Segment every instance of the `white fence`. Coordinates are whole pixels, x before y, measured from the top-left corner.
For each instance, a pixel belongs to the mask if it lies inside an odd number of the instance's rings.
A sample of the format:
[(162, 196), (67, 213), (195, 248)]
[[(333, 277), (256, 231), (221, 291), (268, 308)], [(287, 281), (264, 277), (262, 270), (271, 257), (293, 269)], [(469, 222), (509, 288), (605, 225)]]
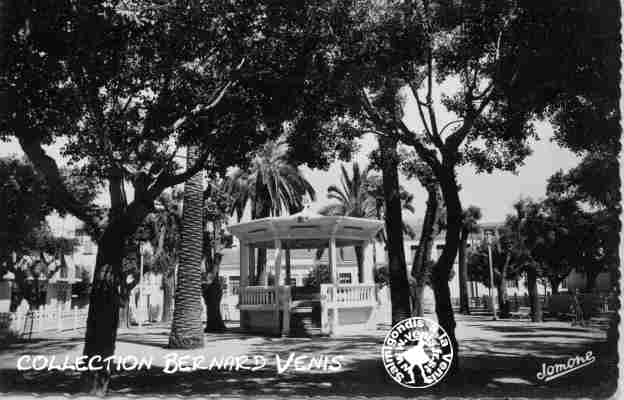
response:
[(22, 311), (11, 313), (0, 313), (0, 332), (5, 333), (10, 332), (21, 337), (25, 336), (29, 337), (33, 334), (49, 331), (53, 331), (74, 330), (86, 327), (88, 307), (79, 309), (77, 307), (67, 310), (63, 310), (56, 308), (44, 308), (34, 311)]

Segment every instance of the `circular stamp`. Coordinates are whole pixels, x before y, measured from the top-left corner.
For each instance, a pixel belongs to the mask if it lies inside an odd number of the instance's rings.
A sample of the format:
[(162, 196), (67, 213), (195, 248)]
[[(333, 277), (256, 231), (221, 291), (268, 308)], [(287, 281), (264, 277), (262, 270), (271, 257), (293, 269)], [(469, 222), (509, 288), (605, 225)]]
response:
[(405, 387), (412, 388), (426, 388), (432, 386), (442, 380), (449, 370), (453, 357), (453, 349), (448, 334), (435, 322), (426, 318), (412, 317), (403, 320), (392, 327), (386, 336), (382, 348), (382, 358), (385, 369), (396, 382)]

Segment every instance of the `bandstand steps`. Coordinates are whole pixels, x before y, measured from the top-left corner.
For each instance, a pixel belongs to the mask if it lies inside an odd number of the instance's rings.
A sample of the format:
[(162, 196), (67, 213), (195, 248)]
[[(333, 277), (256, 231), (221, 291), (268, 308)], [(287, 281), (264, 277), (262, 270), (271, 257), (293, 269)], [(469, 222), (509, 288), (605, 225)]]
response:
[(317, 310), (317, 306), (311, 302), (301, 302), (291, 309), (291, 332), (296, 335), (302, 335), (306, 336), (311, 335), (320, 335), (321, 331), (320, 322), (320, 311)]

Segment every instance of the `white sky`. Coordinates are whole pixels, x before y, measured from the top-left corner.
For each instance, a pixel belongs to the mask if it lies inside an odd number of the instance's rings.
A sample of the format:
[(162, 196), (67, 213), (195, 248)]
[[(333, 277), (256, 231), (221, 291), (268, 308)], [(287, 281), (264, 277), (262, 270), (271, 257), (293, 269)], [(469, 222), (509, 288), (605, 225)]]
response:
[[(541, 198), (545, 195), (547, 178), (560, 169), (567, 170), (577, 165), (580, 159), (569, 151), (558, 146), (550, 140), (553, 134), (551, 126), (545, 122), (540, 122), (535, 125), (540, 140), (531, 142), (533, 154), (528, 157), (515, 175), (507, 172), (496, 171), (492, 174), (477, 174), (471, 166), (462, 167), (458, 172), (458, 182), (462, 188), (460, 195), (463, 206), (475, 205), (481, 208), (483, 213), (482, 222), (494, 222), (504, 220), (505, 216), (513, 211), (512, 204), (521, 197)], [(335, 162), (327, 171), (313, 170), (306, 167), (302, 167), (305, 176), (316, 190), (318, 199), (312, 206), (313, 209), (328, 203), (326, 196), (328, 185), (339, 184), (340, 174), (340, 162)], [(406, 212), (405, 217), (409, 222), (414, 222), (422, 218), (425, 209), (426, 193), (416, 180), (409, 181), (402, 177), (401, 182), (414, 196), (415, 215)], [(363, 166), (368, 164), (368, 155), (376, 146), (376, 139), (371, 135), (366, 135), (360, 142), (360, 150), (353, 158)], [(418, 114), (412, 97), (406, 99), (406, 109), (405, 122), (410, 128), (420, 131)], [(17, 141), (0, 143), (0, 156), (14, 155), (22, 157), (23, 153)], [(439, 91), (434, 91), (434, 100), (438, 105), (438, 127), (455, 118), (452, 114), (442, 111), (443, 107), (439, 106)], [(48, 154), (62, 163), (62, 158), (59, 152), (60, 144), (47, 147)], [(440, 87), (447, 94), (456, 87), (456, 82), (448, 81)], [(347, 165), (347, 170), (351, 171), (351, 166)]]
[[(517, 174), (499, 171), (495, 171), (491, 174), (477, 174), (474, 168), (469, 165), (458, 170), (458, 182), (461, 186), (460, 197), (463, 207), (474, 205), (480, 207), (483, 213), (482, 222), (496, 222), (503, 221), (506, 215), (513, 212), (513, 203), (521, 197), (531, 197), (535, 199), (545, 196), (547, 178), (560, 169), (567, 170), (577, 165), (581, 159), (571, 152), (558, 146), (550, 140), (553, 135), (552, 126), (546, 122), (537, 122), (535, 126), (539, 140), (531, 142), (532, 154), (526, 158), (524, 165), (518, 168)], [(340, 174), (340, 163), (334, 163), (328, 171), (315, 171), (305, 168), (306, 176), (317, 191), (318, 203), (327, 204), (326, 194), (328, 185), (339, 184)], [(449, 79), (433, 89), (433, 100), (436, 105), (438, 127), (443, 127), (446, 123), (456, 119), (455, 115), (447, 111), (440, 103), (440, 93), (450, 95), (458, 89), (458, 80)], [(407, 180), (403, 176), (400, 182), (414, 197), (415, 216), (405, 211), (404, 218), (411, 222), (422, 218), (425, 210), (426, 192), (419, 184), (417, 180)], [(420, 132), (422, 127), (414, 98), (411, 94), (405, 97), (405, 123), (410, 129)], [(367, 135), (360, 141), (361, 149), (354, 159), (362, 165), (368, 164), (368, 154), (376, 148), (376, 141), (373, 135)], [(425, 92), (418, 92), (422, 101), (425, 97)], [(349, 164), (347, 171), (351, 169)]]
[[(492, 174), (483, 173), (477, 174), (472, 166), (460, 167), (458, 175), (458, 182), (461, 186), (460, 196), (463, 206), (475, 205), (481, 208), (483, 213), (482, 222), (494, 222), (503, 221), (506, 215), (513, 212), (513, 203), (521, 197), (531, 197), (536, 199), (545, 196), (547, 178), (560, 169), (566, 170), (578, 164), (579, 158), (569, 151), (558, 146), (550, 141), (552, 130), (548, 124), (541, 123), (536, 127), (540, 140), (532, 143), (533, 154), (526, 158), (525, 165), (520, 167), (516, 175), (506, 172), (496, 171)], [(332, 165), (328, 171), (312, 170), (303, 166), (305, 175), (317, 192), (318, 201), (314, 204), (323, 205), (329, 203), (326, 198), (327, 188), (332, 184), (339, 184), (340, 174), (340, 162)], [(420, 185), (417, 180), (408, 180), (402, 177), (401, 184), (414, 195), (415, 216), (405, 212), (405, 218), (412, 222), (422, 218), (425, 210), (426, 192)], [(367, 154), (376, 147), (376, 140), (372, 135), (368, 135), (360, 142), (362, 151), (354, 157), (362, 166), (368, 163)], [(349, 163), (347, 170), (352, 170)]]

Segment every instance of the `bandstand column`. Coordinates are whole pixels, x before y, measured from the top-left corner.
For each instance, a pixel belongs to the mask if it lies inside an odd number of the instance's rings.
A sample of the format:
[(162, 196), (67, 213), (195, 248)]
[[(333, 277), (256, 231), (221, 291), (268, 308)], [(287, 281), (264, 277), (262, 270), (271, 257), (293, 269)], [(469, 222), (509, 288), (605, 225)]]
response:
[(250, 244), (248, 246), (248, 285), (251, 286), (257, 285), (257, 278), (255, 275), (256, 263), (256, 259), (255, 255), (256, 251), (254, 247)]
[(362, 268), (363, 276), (360, 277), (360, 283), (370, 284), (374, 283), (374, 270), (375, 268), (373, 260), (373, 250), (374, 242), (370, 241), (363, 243), (363, 252)]
[(240, 264), (239, 268), (240, 282), (240, 288), (249, 286), (249, 274), (250, 248), (248, 244), (244, 243), (240, 243), (239, 256)]
[(274, 307), (274, 325), (277, 331), (276, 333), (281, 333), (280, 318), (280, 305), (281, 301), (280, 294), (280, 282), (281, 260), (282, 252), (280, 239), (275, 239), (274, 243), (275, 251), (274, 278), (274, 284), (273, 282), (275, 300)]
[(332, 284), (338, 284), (337, 257), (336, 242), (335, 237), (331, 237), (329, 243), (329, 257), (330, 279)]
[(332, 316), (331, 334), (336, 334), (338, 327), (338, 309), (336, 300), (338, 295), (338, 282), (337, 259), (336, 242), (335, 237), (331, 236), (329, 244), (329, 261), (331, 282), (333, 286), (333, 295), (332, 302), (334, 305)]
[(281, 262), (282, 255), (281, 240), (279, 239), (275, 239), (274, 243), (275, 249), (275, 253), (274, 276), (274, 286), (279, 286), (280, 284)]
[[(249, 255), (250, 251), (250, 247), (248, 244), (241, 241), (239, 251), (239, 272), (240, 278), (239, 295), (239, 304), (243, 304), (243, 296), (246, 288), (249, 284), (249, 263), (250, 259)], [(248, 329), (247, 318), (247, 311), (240, 310), (240, 324), (242, 329)]]
[(290, 287), (291, 283), (291, 250), (287, 247), (286, 246), (285, 253), (285, 285)]

